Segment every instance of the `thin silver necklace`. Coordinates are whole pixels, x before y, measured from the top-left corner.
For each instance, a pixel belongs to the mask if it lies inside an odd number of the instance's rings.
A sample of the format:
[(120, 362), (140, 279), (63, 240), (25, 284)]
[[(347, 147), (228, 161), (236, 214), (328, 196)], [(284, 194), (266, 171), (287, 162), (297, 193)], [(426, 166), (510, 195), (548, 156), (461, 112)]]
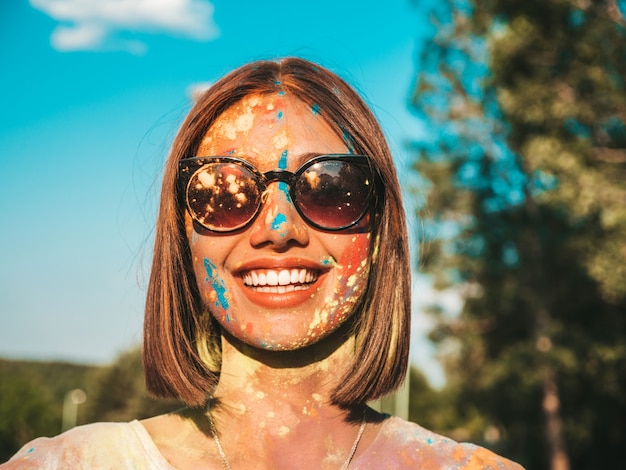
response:
[[(214, 423), (212, 419), (210, 411), (207, 411), (206, 415), (208, 419), (211, 431), (223, 465), (226, 470), (231, 470), (231, 467), (227, 458), (220, 440)], [(358, 432), (347, 459), (342, 466), (340, 470), (347, 470), (354, 456), (366, 426), (365, 413), (366, 410), (364, 406), (362, 421)]]

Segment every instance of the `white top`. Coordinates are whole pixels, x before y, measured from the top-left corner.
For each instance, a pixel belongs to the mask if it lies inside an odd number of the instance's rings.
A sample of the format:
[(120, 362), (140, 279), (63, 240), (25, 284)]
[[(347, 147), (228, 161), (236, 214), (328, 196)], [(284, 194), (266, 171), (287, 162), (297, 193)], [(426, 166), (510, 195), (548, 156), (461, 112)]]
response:
[[(158, 470), (176, 470), (162, 455), (149, 434), (139, 421), (134, 420), (129, 423), (97, 423), (76, 427), (54, 438), (38, 438), (24, 445), (7, 463), (0, 465), (0, 470), (21, 469), (56, 470), (65, 469)], [(442, 470), (523, 470), (522, 467), (483, 448), (472, 444), (461, 444), (427, 430), (416, 424), (394, 417), (386, 419), (373, 443), (350, 464), (350, 469), (369, 470), (401, 469)]]

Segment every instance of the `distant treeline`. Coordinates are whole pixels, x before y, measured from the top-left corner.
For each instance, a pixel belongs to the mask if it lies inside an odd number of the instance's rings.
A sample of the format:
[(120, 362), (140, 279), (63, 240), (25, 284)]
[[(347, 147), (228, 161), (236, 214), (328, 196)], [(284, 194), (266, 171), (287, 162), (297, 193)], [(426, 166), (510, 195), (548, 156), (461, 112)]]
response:
[(180, 408), (182, 404), (173, 400), (158, 400), (148, 397), (143, 382), (143, 373), (139, 348), (123, 354), (110, 366), (95, 366), (58, 362), (42, 362), (0, 359), (0, 462), (6, 461), (24, 444), (35, 437), (56, 435), (62, 431), (63, 407), (66, 394), (78, 388), (86, 393), (86, 402), (77, 406), (76, 425), (99, 421), (126, 421), (143, 418)]

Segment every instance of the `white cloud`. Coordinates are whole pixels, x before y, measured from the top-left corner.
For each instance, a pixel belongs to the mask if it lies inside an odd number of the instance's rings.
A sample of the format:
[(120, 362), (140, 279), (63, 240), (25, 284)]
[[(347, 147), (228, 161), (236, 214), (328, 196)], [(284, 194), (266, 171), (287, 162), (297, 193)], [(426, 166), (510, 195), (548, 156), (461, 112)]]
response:
[(213, 20), (214, 6), (206, 0), (29, 0), (32, 6), (44, 12), (61, 23), (52, 33), (51, 42), (54, 48), (62, 51), (79, 50), (96, 50), (106, 48), (125, 49), (135, 53), (145, 52), (145, 45), (137, 41), (122, 40), (115, 35), (120, 32), (139, 32), (162, 33), (188, 37), (197, 40), (209, 40), (219, 36), (219, 30)]
[(210, 82), (200, 82), (202, 83), (197, 83), (190, 85), (187, 89), (187, 94), (191, 100), (194, 103), (214, 84)]

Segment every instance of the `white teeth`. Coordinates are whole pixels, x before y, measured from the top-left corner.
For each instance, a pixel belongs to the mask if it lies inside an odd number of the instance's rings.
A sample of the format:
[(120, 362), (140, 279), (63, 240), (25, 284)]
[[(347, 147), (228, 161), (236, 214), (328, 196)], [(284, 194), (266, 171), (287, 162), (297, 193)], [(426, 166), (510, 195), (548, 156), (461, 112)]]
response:
[(255, 287), (257, 291), (264, 292), (274, 292), (283, 293), (308, 288), (307, 284), (314, 283), (317, 279), (317, 272), (311, 270), (294, 268), (290, 270), (284, 269), (279, 271), (273, 270), (253, 270), (248, 272), (243, 275), (243, 280), (244, 284), (251, 287)]
[(289, 271), (287, 270), (281, 270), (278, 275), (278, 284), (282, 286), (283, 286), (287, 285), (291, 283), (291, 275)]
[(266, 275), (268, 285), (274, 286), (278, 285), (278, 273), (275, 271), (268, 271)]

